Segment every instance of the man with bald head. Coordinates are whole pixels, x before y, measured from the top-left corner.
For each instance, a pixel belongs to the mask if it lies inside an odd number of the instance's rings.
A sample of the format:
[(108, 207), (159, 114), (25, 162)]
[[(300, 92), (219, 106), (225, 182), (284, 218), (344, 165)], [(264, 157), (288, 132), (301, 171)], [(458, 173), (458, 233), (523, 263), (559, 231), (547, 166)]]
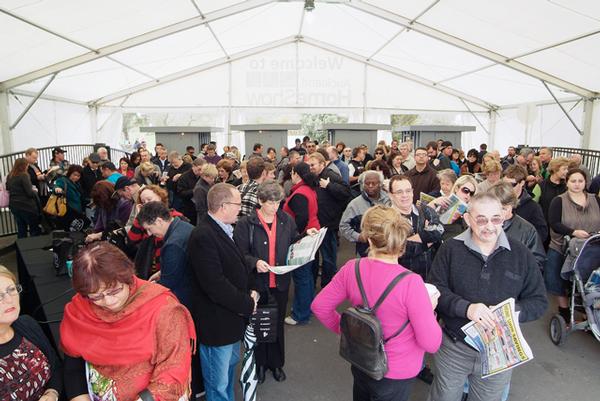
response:
[(481, 193), (471, 198), (468, 211), (464, 216), (469, 228), (461, 234), (442, 244), (434, 260), (428, 281), (437, 287), (441, 294), (438, 303), (437, 311), (444, 323), (444, 335), (441, 348), (434, 356), (434, 380), (427, 401), (455, 401), (461, 399), (464, 384), (468, 379), (470, 386), (469, 401), (500, 401), (503, 393), (510, 381), (512, 369), (483, 379), (480, 353), (465, 343), (461, 326), (473, 321), (492, 334), (495, 329), (495, 317), (489, 308), (509, 298), (514, 298), (516, 310), (520, 311), (519, 322), (534, 321), (542, 316), (548, 305), (541, 272), (531, 251), (519, 242), (507, 237), (503, 230), (503, 212), (501, 203), (497, 197), (490, 193)]

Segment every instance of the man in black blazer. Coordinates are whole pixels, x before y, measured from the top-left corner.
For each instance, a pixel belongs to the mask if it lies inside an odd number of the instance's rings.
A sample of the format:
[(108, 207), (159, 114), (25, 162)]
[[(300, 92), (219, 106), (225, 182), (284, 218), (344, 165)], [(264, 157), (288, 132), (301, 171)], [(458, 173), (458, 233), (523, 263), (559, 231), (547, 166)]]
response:
[(241, 205), (241, 197), (239, 191), (230, 184), (220, 183), (212, 186), (207, 195), (208, 213), (197, 225), (190, 237), (188, 245), (189, 262), (192, 273), (192, 285), (191, 312), (195, 322), (199, 343), (201, 363), (207, 401), (234, 401), (234, 376), (240, 356), (240, 342), (243, 338), (248, 319), (255, 310), (258, 299), (258, 293), (251, 289), (255, 286), (250, 281), (250, 272), (246, 266), (245, 259), (233, 241), (233, 229), (232, 224), (236, 222)]

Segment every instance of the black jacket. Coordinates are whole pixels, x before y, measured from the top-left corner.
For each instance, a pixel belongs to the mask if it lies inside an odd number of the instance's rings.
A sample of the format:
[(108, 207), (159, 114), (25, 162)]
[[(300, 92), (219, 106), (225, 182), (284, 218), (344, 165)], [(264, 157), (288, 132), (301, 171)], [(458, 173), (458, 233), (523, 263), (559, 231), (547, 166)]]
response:
[(439, 249), (434, 260), (428, 282), (435, 285), (441, 293), (436, 310), (445, 323), (446, 331), (461, 340), (465, 337), (460, 328), (468, 322), (467, 309), (473, 303), (482, 303), (489, 306), (497, 304), (511, 297), (515, 299), (516, 309), (520, 311), (519, 322), (534, 321), (543, 315), (548, 305), (543, 279), (533, 254), (522, 244), (508, 236), (510, 250), (500, 247), (484, 260), (480, 254), (468, 248), (461, 240), (454, 238), (447, 241)]
[(562, 181), (558, 184), (553, 183), (549, 178), (543, 180), (540, 182), (541, 194), (539, 200), (539, 206), (540, 204), (546, 223), (548, 220), (548, 214), (551, 202), (555, 198), (559, 195), (563, 193), (567, 190), (565, 181)]
[(197, 182), (199, 178), (195, 175), (193, 170), (191, 169), (181, 175), (177, 183), (177, 195), (182, 199), (182, 205), (179, 211), (185, 215), (193, 224), (196, 222), (196, 209), (194, 204), (192, 200), (193, 195), (193, 191)]
[(327, 227), (336, 230), (338, 229), (341, 217), (350, 199), (350, 188), (339, 175), (325, 167), (319, 175), (319, 179), (330, 179), (329, 185), (325, 188), (317, 186), (316, 190), (317, 194), (318, 212), (318, 217), (321, 227)]
[(197, 218), (196, 216), (196, 221), (198, 221), (206, 215), (208, 211), (207, 200), (207, 194), (211, 187), (204, 179), (200, 178), (197, 182), (193, 190), (193, 204), (194, 202)]
[(48, 339), (37, 322), (32, 317), (25, 315), (21, 315), (11, 326), (14, 330), (17, 333), (28, 340), (33, 344), (39, 348), (46, 357), (50, 365), (51, 373), (50, 379), (46, 387), (57, 390), (60, 394), (63, 390), (63, 370), (61, 361)]
[(9, 177), (6, 184), (6, 188), (9, 192), (9, 208), (17, 210), (32, 213), (37, 215), (39, 212), (37, 195), (33, 190), (29, 175), (25, 174)]
[(98, 181), (102, 180), (102, 177), (100, 169), (92, 170), (89, 166), (83, 167), (83, 173), (81, 179), (81, 185), (84, 198), (87, 202), (91, 198), (90, 194), (93, 187)]
[(542, 269), (546, 259), (546, 255), (543, 244), (535, 227), (520, 216), (515, 215), (510, 220), (506, 220), (503, 225), (503, 228), (507, 236), (525, 245), (533, 254), (540, 268)]
[(191, 289), (191, 311), (196, 327), (199, 343), (209, 346), (220, 346), (235, 343), (243, 338), (247, 322), (254, 309), (254, 302), (250, 295), (250, 289), (255, 286), (251, 281), (251, 273), (246, 266), (246, 260), (234, 242), (210, 216), (206, 215), (191, 233), (188, 244), (189, 266), (192, 272)]
[(518, 202), (517, 208), (514, 209), (514, 213), (528, 222), (536, 228), (542, 242), (545, 243), (548, 237), (548, 229), (547, 222), (540, 206), (537, 202), (534, 201), (527, 191), (523, 190)]
[[(247, 268), (255, 277), (256, 284), (260, 292), (268, 291), (269, 286), (269, 273), (258, 273), (256, 269), (256, 263), (259, 259), (269, 262), (269, 247), (268, 236), (257, 216), (255, 210), (251, 215), (245, 216), (240, 219), (236, 225), (234, 233), (235, 242), (244, 256), (247, 264)], [(298, 235), (295, 223), (291, 216), (281, 210), (277, 210), (276, 253), (276, 265), (282, 266), (287, 264), (287, 255), (289, 246), (297, 239)], [(281, 291), (285, 291), (289, 288), (291, 273), (280, 275), (276, 275), (276, 282), (277, 288)]]

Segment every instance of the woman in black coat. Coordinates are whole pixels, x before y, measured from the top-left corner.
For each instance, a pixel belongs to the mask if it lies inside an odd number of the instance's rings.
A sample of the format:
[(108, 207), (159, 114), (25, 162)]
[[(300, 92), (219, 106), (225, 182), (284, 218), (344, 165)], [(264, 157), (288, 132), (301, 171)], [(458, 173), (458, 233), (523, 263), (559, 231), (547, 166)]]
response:
[(251, 214), (240, 219), (235, 227), (234, 240), (244, 256), (248, 267), (256, 276), (255, 281), (260, 295), (259, 306), (276, 303), (278, 308), (277, 325), (277, 340), (273, 343), (258, 343), (255, 352), (259, 383), (264, 382), (267, 368), (272, 371), (275, 380), (280, 381), (286, 380), (286, 376), (282, 368), (284, 364), (284, 318), (287, 310), (288, 292), (290, 281), (290, 273), (277, 275), (269, 271), (270, 266), (286, 265), (288, 248), (298, 237), (296, 225), (293, 219), (286, 213), (279, 209), (280, 203), (284, 196), (282, 187), (274, 181), (268, 180), (259, 185), (257, 195), (261, 207)]
[(62, 367), (59, 358), (37, 322), (29, 316), (20, 316), (19, 294), (22, 289), (16, 282), (15, 276), (4, 266), (0, 266), (0, 300), (3, 310), (0, 320), (0, 399), (5, 400), (36, 401), (57, 401), (63, 386)]
[(15, 161), (14, 165), (8, 176), (6, 187), (9, 192), (9, 209), (14, 216), (17, 224), (17, 238), (23, 238), (27, 237), (28, 229), (31, 236), (37, 236), (41, 234), (40, 223), (40, 212), (39, 201), (36, 187), (33, 186), (30, 178), (27, 172), (28, 167), (28, 163), (25, 158), (20, 158)]

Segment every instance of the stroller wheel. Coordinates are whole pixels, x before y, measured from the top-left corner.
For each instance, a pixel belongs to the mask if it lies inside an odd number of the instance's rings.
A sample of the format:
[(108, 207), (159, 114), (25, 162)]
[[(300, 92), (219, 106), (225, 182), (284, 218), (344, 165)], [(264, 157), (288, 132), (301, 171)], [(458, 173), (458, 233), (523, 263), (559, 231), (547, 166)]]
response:
[(565, 321), (563, 317), (559, 314), (555, 314), (551, 319), (549, 328), (550, 332), (550, 336), (551, 340), (555, 345), (560, 346), (564, 344), (566, 340), (567, 336), (567, 326)]

